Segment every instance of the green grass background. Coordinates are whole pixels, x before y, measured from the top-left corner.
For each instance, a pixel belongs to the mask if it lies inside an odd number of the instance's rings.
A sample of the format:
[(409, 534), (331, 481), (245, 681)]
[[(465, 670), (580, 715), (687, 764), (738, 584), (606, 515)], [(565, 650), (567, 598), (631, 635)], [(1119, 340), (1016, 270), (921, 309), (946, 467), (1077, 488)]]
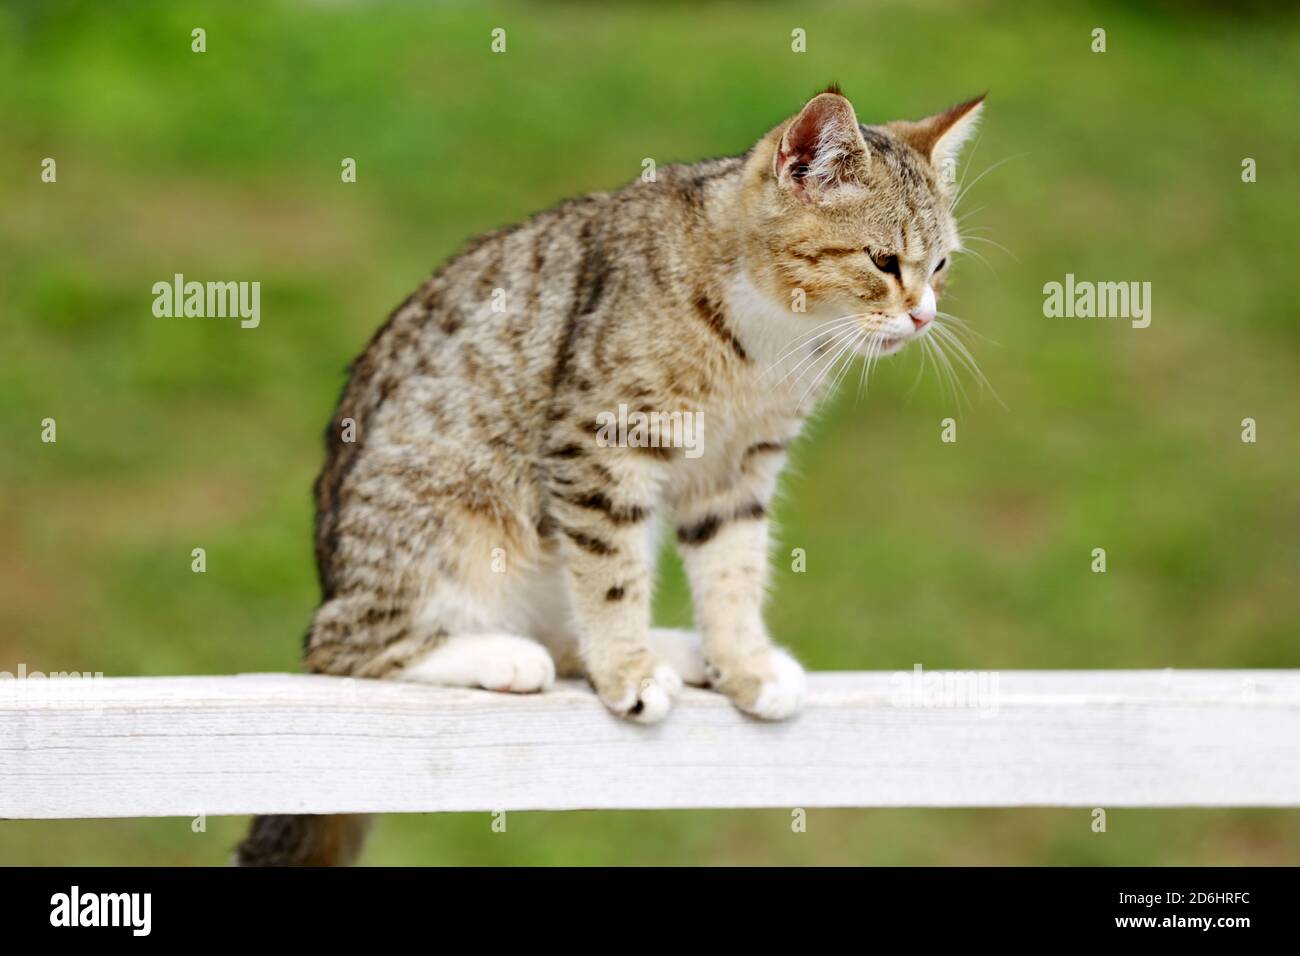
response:
[[(987, 121), (967, 180), (1001, 160), (962, 203), (984, 243), (958, 265), (946, 304), (990, 338), (975, 350), (1006, 407), (986, 398), (961, 409), (929, 374), (913, 393), (917, 354), (889, 361), (865, 399), (848, 386), (797, 450), (781, 503), (771, 628), (814, 669), (1295, 667), (1300, 599), (1297, 270), (1300, 34), (1294, 16), (1142, 12), (1125, 5), (861, 4), (26, 3), (4, 3), (0, 18), (0, 669), (92, 670), (112, 676), (291, 670), (315, 598), (309, 490), (344, 367), (395, 303), (467, 238), (570, 196), (635, 178), (645, 156), (664, 162), (738, 152), (834, 78), (869, 122), (922, 115), (988, 89)], [(385, 817), (367, 858), (370, 863), (1300, 863), (1300, 811), (1111, 811), (1107, 834), (1093, 834), (1087, 810), (812, 810), (807, 834), (791, 834), (788, 811), (514, 813), (503, 836), (485, 814)], [(194, 834), (188, 819), (0, 823), (0, 864), (223, 863), (245, 821), (229, 817)], [(262, 327), (243, 331), (232, 320), (154, 319), (150, 286), (179, 272), (196, 279), (260, 279)], [(1154, 322), (1143, 331), (1116, 320), (1044, 318), (1041, 287), (1064, 277), (1152, 282)], [(686, 623), (691, 613), (678, 567), (669, 561), (657, 599), (660, 620)], [(957, 444), (939, 442), (940, 419), (959, 419)], [(488, 33), (506, 27), (509, 52), (492, 56)], [(208, 573), (190, 573), (190, 550), (207, 548)], [(1107, 548), (1108, 573), (1089, 572), (1092, 548)], [(340, 183), (341, 158), (357, 159), (358, 183)], [(40, 183), (40, 161), (57, 159), (58, 184)], [(39, 442), (44, 417), (58, 420), (58, 444)], [(1090, 53), (1092, 28), (1108, 30), (1108, 52)], [(1259, 442), (1241, 443), (1240, 421), (1257, 419)], [(788, 553), (806, 549), (808, 572), (791, 574)], [(1259, 182), (1242, 184), (1239, 164), (1255, 157)], [(194, 26), (207, 29), (207, 53), (189, 51)], [(808, 53), (790, 52), (793, 28), (807, 30)]]

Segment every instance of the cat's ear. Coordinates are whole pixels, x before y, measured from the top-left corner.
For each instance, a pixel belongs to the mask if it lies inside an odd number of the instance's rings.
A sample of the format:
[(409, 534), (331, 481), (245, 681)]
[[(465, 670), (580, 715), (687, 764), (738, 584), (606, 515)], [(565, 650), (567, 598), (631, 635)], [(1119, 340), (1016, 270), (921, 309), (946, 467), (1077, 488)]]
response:
[(937, 171), (950, 174), (963, 147), (975, 133), (982, 112), (985, 96), (981, 96), (957, 105), (920, 121), (890, 123), (888, 128), (892, 134), (924, 155)]
[(809, 101), (798, 115), (785, 127), (774, 155), (773, 173), (779, 185), (802, 199), (822, 201), (838, 188), (854, 180), (866, 160), (867, 150), (853, 106), (833, 87)]

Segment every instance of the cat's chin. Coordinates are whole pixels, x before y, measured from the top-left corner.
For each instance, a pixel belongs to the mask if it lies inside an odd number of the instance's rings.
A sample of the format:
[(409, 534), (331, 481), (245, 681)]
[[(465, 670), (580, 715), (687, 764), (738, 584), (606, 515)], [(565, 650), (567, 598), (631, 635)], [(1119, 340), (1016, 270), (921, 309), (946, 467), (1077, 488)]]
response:
[(915, 336), (909, 337), (869, 338), (856, 347), (856, 352), (862, 356), (887, 357), (901, 351)]

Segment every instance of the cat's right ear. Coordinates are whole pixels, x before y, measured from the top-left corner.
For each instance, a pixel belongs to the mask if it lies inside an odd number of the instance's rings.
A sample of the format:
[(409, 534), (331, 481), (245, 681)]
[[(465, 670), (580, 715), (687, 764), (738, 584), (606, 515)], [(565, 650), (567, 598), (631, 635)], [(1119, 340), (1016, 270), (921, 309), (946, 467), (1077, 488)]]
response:
[(867, 157), (867, 149), (853, 107), (845, 97), (834, 92), (825, 92), (813, 98), (784, 130), (773, 158), (773, 173), (778, 185), (803, 200), (824, 201), (837, 189), (854, 181)]

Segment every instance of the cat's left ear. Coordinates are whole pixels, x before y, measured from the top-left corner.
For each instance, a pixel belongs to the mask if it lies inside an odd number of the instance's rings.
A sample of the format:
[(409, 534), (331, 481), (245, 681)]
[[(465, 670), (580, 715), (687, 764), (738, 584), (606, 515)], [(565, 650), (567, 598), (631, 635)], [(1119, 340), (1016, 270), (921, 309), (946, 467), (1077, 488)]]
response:
[(977, 97), (919, 121), (890, 123), (888, 128), (892, 134), (921, 153), (941, 175), (941, 180), (949, 182), (960, 152), (976, 131), (982, 112), (985, 95)]

